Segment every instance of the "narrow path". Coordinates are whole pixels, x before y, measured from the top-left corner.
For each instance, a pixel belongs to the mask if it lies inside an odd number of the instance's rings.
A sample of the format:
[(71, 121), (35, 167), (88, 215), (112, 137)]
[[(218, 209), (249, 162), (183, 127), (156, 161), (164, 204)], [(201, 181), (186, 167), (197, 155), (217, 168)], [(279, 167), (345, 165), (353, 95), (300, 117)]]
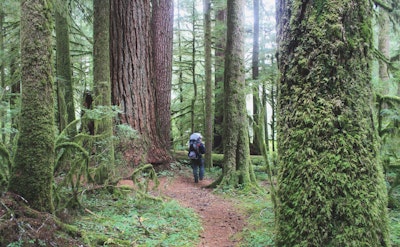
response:
[(178, 201), (181, 205), (192, 208), (198, 213), (202, 220), (204, 230), (200, 236), (200, 242), (197, 247), (231, 247), (238, 246), (239, 239), (236, 239), (232, 236), (242, 230), (245, 225), (244, 217), (238, 213), (234, 206), (234, 202), (220, 197), (212, 193), (212, 190), (203, 188), (205, 186), (211, 183), (213, 181), (205, 179), (197, 184), (193, 183), (193, 178), (183, 175), (178, 175), (174, 178), (164, 177), (160, 178), (160, 189), (162, 194)]

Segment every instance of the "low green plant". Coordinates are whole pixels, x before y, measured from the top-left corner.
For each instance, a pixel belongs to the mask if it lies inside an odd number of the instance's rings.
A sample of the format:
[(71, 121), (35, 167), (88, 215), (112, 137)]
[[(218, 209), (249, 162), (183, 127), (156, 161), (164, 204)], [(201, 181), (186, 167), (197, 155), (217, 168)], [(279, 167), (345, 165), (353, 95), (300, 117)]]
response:
[[(237, 237), (241, 239), (241, 246), (246, 247), (251, 246), (261, 246), (270, 247), (275, 246), (274, 240), (275, 236), (275, 221), (273, 204), (269, 193), (244, 193), (239, 190), (231, 190), (229, 191), (224, 191), (224, 195), (234, 199), (238, 202), (238, 206), (247, 217), (247, 225)], [(391, 243), (393, 247), (400, 247), (400, 210), (396, 209), (389, 209), (389, 215), (390, 219), (389, 223)], [(262, 177), (260, 174), (256, 177)]]
[(389, 212), (390, 222), (390, 234), (391, 242), (393, 247), (400, 247), (400, 210), (392, 210)]
[(105, 246), (112, 246), (119, 244), (125, 246), (193, 246), (198, 240), (199, 233), (202, 229), (200, 220), (193, 210), (181, 207), (176, 201), (157, 201), (144, 198), (137, 198), (131, 195), (129, 196), (118, 198), (111, 194), (97, 191), (96, 193), (90, 195), (86, 195), (84, 202), (86, 210), (73, 224), (83, 231), (84, 238), (88, 245), (95, 245), (100, 243)]
[(274, 226), (275, 228), (274, 219), (274, 211), (273, 204), (270, 197), (270, 194), (259, 191), (256, 193), (246, 193), (246, 192), (237, 190), (236, 192), (231, 191), (227, 194), (238, 202), (238, 208), (247, 218), (246, 227), (236, 237), (241, 239), (241, 244), (239, 245), (244, 247), (253, 246), (262, 246), (266, 247), (270, 246), (274, 246)]

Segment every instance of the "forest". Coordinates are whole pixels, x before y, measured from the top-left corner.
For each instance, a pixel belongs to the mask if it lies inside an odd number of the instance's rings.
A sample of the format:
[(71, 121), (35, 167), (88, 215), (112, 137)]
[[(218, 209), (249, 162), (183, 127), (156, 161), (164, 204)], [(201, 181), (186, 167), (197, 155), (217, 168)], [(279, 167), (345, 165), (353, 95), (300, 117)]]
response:
[[(275, 246), (281, 247), (308, 246), (400, 246), (400, 2), (396, 0), (202, 0), (19, 0), (0, 0), (0, 246), (10, 247), (25, 246)], [(206, 148), (204, 155), (205, 177), (197, 180), (188, 157), (189, 136), (200, 132)]]

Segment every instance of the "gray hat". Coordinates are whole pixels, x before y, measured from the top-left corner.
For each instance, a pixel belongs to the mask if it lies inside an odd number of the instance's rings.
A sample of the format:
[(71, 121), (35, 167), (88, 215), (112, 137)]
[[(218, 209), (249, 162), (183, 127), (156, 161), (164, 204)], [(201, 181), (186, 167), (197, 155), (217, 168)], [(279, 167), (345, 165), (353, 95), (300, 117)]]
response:
[(193, 133), (192, 135), (191, 133), (190, 140), (197, 140), (202, 138), (202, 135), (199, 133)]

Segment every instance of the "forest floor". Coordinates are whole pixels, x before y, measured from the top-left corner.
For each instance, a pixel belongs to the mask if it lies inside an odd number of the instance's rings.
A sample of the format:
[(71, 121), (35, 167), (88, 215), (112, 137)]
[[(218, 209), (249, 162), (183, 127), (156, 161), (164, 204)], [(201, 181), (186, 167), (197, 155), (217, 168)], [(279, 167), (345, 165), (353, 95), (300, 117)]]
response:
[[(206, 178), (198, 183), (194, 183), (190, 168), (173, 174), (173, 176), (160, 176), (158, 189), (151, 192), (156, 196), (166, 197), (177, 201), (181, 206), (193, 209), (197, 214), (201, 221), (203, 230), (200, 233), (198, 247), (231, 247), (238, 246), (240, 242), (240, 233), (246, 224), (246, 217), (242, 215), (234, 199), (225, 198), (221, 195), (214, 194), (212, 189), (204, 188), (213, 182), (213, 179)], [(28, 243), (29, 246), (85, 246), (77, 239), (68, 237), (64, 238), (57, 237), (56, 231), (60, 230), (59, 225), (55, 219), (51, 214), (37, 212), (26, 207), (25, 201), (16, 195), (8, 194), (0, 197), (0, 246), (5, 246), (4, 243), (15, 243), (9, 246), (22, 246), (22, 243)], [(121, 180), (118, 185), (133, 186), (133, 180)]]
[[(194, 184), (194, 180), (191, 174), (187, 172), (178, 172), (173, 177), (167, 176), (161, 176), (159, 179), (160, 184), (156, 196), (168, 197), (179, 202), (182, 206), (193, 209), (199, 216), (202, 222), (203, 230), (200, 235), (200, 241), (197, 247), (233, 247), (238, 245), (240, 241), (239, 236), (234, 234), (240, 233), (246, 224), (244, 216), (239, 211), (234, 200), (225, 198), (212, 192), (213, 190), (205, 187), (214, 181), (206, 178)], [(121, 180), (119, 185), (132, 185), (132, 180)]]
[(246, 223), (245, 218), (239, 211), (234, 200), (224, 198), (213, 193), (212, 190), (204, 187), (214, 182), (207, 178), (194, 184), (194, 179), (189, 175), (183, 175), (181, 174), (173, 178), (165, 177), (160, 177), (160, 190), (163, 195), (171, 198), (177, 201), (183, 206), (194, 209), (201, 219), (203, 227), (203, 231), (200, 236), (200, 241), (197, 247), (212, 247), (216, 246), (221, 247), (232, 247), (237, 245), (241, 240), (234, 234), (241, 232)]

